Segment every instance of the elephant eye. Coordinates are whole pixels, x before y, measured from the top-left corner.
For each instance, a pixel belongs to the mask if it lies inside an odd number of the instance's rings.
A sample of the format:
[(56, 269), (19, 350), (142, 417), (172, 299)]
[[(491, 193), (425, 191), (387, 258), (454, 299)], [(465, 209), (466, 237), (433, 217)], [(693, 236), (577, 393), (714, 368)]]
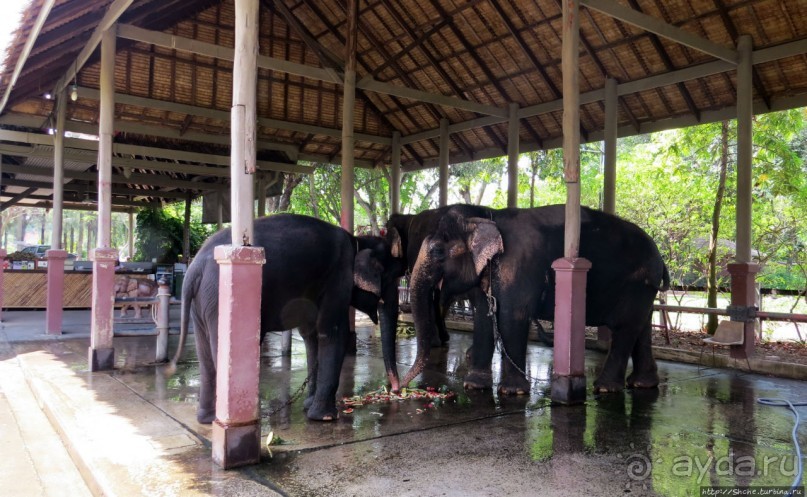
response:
[(451, 246), (449, 250), (449, 257), (452, 258), (456, 258), (466, 253), (467, 250), (463, 244), (456, 244), (452, 246)]

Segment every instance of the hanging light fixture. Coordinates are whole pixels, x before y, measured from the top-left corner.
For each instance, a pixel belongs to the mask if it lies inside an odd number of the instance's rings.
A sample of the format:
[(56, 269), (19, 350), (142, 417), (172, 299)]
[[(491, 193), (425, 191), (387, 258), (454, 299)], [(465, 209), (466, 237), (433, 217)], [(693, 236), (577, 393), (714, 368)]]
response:
[(74, 74), (74, 79), (72, 85), (71, 84), (70, 98), (73, 102), (77, 101), (78, 96), (77, 77), (77, 60), (76, 63)]

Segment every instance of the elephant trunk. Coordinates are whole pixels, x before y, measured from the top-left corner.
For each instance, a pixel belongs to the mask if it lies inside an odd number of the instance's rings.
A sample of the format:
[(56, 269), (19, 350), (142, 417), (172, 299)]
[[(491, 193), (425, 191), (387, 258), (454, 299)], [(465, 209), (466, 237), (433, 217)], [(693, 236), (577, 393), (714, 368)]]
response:
[(413, 317), (417, 339), (417, 350), (415, 362), (402, 381), (401, 386), (405, 388), (424, 368), (430, 352), (432, 336), (436, 329), (433, 293), (435, 287), (442, 277), (442, 264), (445, 257), (442, 244), (433, 241), (431, 237), (427, 237), (422, 244), (413, 271), (411, 279), (410, 290)]
[(380, 325), (382, 345), (382, 350), (386, 371), (392, 392), (397, 393), (400, 388), (396, 354), (397, 317), (399, 309), (397, 282), (397, 277), (395, 283), (391, 285), (389, 291), (385, 291), (384, 300), (380, 307), (379, 319)]

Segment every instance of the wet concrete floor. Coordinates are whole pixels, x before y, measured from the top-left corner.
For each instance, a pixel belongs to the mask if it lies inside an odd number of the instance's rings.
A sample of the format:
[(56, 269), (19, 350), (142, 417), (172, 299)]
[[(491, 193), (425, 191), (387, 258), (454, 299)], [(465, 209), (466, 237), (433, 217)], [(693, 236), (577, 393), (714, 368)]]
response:
[[(449, 348), (434, 351), (428, 369), (415, 381), (421, 386), (446, 386), (457, 395), (455, 399), (433, 407), (422, 399), (358, 406), (332, 423), (309, 422), (302, 413), (303, 396), (294, 396), (307, 375), (303, 342), (295, 335), (291, 357), (280, 356), (280, 334), (271, 334), (262, 355), (261, 404), (263, 436), (272, 431), (283, 440), (265, 453), (260, 465), (225, 473), (204, 463), (188, 462), (185, 471), (195, 475), (199, 487), (214, 488), (203, 480), (240, 476), (255, 488), (295, 496), (460, 495), (464, 496), (619, 495), (699, 495), (703, 486), (789, 486), (795, 473), (795, 458), (790, 440), (793, 419), (787, 410), (757, 404), (759, 396), (807, 400), (807, 383), (660, 361), (662, 384), (658, 389), (590, 397), (580, 406), (554, 406), (548, 400), (553, 350), (531, 342), (527, 364), (534, 388), (529, 396), (501, 398), (494, 392), (463, 392), (464, 352), (471, 344), (471, 334), (453, 332)], [(195, 422), (198, 376), (191, 339), (177, 373), (170, 377), (159, 367), (145, 365), (153, 359), (153, 338), (115, 338), (117, 368), (112, 377), (207, 442), (211, 428)], [(379, 338), (370, 326), (359, 326), (358, 354), (346, 360), (340, 383), (339, 398), (377, 390), (385, 381)], [(77, 374), (93, 378), (86, 371), (86, 339), (49, 343), (48, 347)], [(403, 373), (414, 360), (414, 339), (399, 340), (399, 359)], [(591, 385), (605, 355), (587, 352), (587, 380)], [(42, 342), (15, 343), (16, 354), (42, 349)], [(494, 383), (500, 366), (494, 362)]]

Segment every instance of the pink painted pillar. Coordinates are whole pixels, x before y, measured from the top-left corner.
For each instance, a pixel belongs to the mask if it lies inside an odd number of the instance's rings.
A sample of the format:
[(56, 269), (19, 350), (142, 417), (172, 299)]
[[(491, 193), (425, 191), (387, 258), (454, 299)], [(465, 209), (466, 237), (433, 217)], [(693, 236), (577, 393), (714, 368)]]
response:
[[(731, 263), (726, 266), (731, 276), (731, 306), (749, 307), (756, 305), (755, 275), (759, 272), (760, 268), (758, 264), (750, 263)], [(753, 355), (755, 348), (755, 324), (754, 320), (744, 322), (744, 344), (730, 347), (730, 357), (737, 359), (744, 359)]]
[(2, 311), (4, 299), (3, 280), (5, 260), (7, 253), (5, 249), (0, 249), (0, 322), (2, 322)]
[(112, 370), (114, 366), (113, 332), (114, 294), (114, 270), (118, 255), (117, 249), (105, 248), (96, 248), (91, 251), (90, 258), (94, 263), (93, 272), (93, 288), (91, 302), (91, 336), (88, 360), (91, 371)]
[(46, 252), (48, 262), (47, 275), (47, 297), (46, 320), (46, 334), (62, 335), (63, 314), (64, 276), (64, 267), (67, 256), (67, 251), (58, 249), (51, 249)]
[(552, 266), (556, 273), (554, 356), (551, 396), (552, 401), (568, 404), (583, 403), (586, 397), (586, 384), (584, 364), (585, 344), (585, 307), (587, 271), (591, 268), (591, 263), (583, 258), (562, 258), (555, 261)]
[(216, 417), (212, 429), (212, 458), (223, 469), (258, 463), (260, 458), (259, 374), (260, 370), (260, 320), (262, 265), (266, 263), (263, 247), (225, 245), (216, 247), (214, 252), (216, 261), (220, 264), (219, 289), (219, 314), (216, 395)]

